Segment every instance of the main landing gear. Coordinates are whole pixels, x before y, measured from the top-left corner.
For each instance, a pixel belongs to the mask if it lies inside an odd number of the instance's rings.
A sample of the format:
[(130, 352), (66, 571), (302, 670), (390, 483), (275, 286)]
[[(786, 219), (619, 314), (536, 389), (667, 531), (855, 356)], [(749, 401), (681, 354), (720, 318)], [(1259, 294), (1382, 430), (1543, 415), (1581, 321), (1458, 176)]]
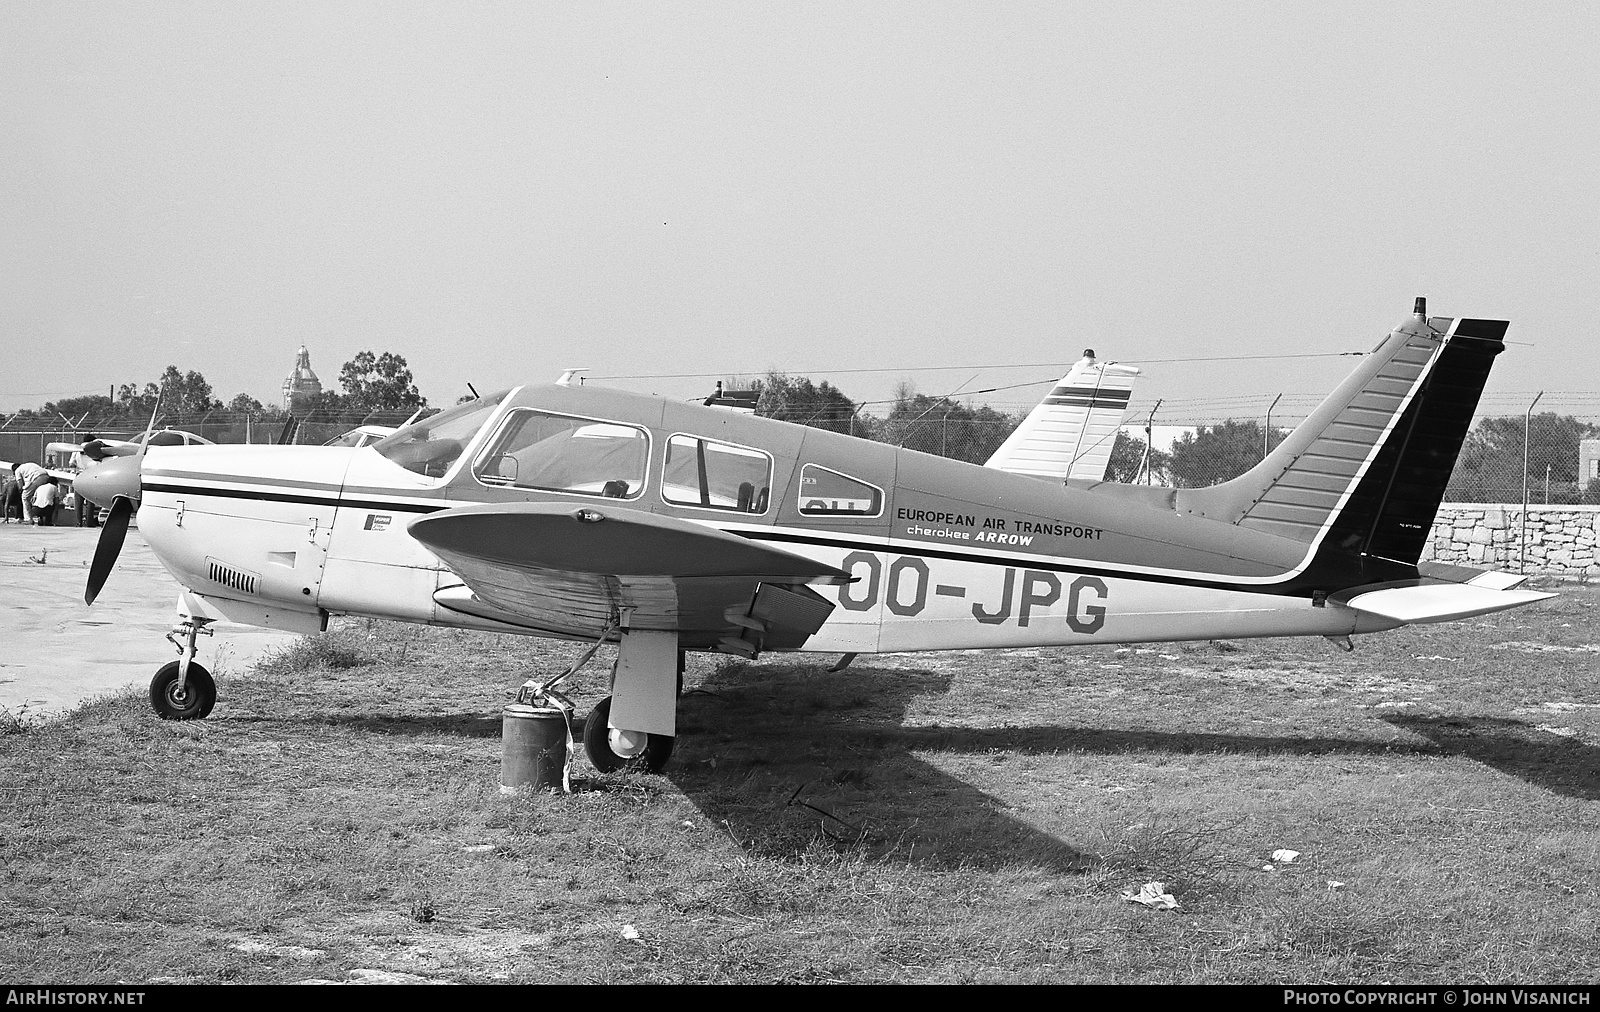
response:
[(180, 658), (161, 667), (151, 682), (150, 699), (153, 709), (162, 719), (177, 720), (203, 719), (211, 713), (217, 697), (215, 682), (207, 669), (194, 661), (196, 640), (199, 635), (212, 635), (214, 631), (207, 627), (210, 620), (187, 618), (166, 635), (178, 650)]
[[(558, 707), (571, 714), (574, 704), (554, 688), (589, 662), (601, 645), (618, 629), (618, 658), (611, 675), (612, 693), (596, 703), (583, 724), (583, 746), (591, 763), (601, 774), (625, 769), (658, 773), (672, 754), (675, 738), (675, 714), (677, 698), (681, 693), (684, 657), (674, 632), (629, 631), (616, 617), (601, 632), (596, 641), (566, 670), (543, 682), (529, 680), (518, 693), (518, 702)], [(616, 708), (625, 726), (617, 726), (612, 718), (613, 704), (618, 700)]]
[(659, 772), (671, 755), (676, 740), (673, 736), (626, 730), (609, 727), (609, 719), (612, 697), (608, 696), (597, 703), (585, 720), (583, 738), (586, 755), (596, 770), (603, 773), (626, 769), (642, 770), (653, 773)]

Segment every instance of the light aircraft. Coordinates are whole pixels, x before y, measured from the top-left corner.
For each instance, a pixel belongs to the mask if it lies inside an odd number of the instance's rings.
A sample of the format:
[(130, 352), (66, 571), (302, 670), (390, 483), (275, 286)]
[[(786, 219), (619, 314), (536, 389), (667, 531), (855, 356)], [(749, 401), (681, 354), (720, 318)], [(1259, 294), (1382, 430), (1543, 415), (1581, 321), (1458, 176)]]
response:
[[(146, 446), (172, 447), (177, 446), (215, 445), (213, 441), (193, 433), (181, 430), (151, 428), (127, 440), (92, 438), (81, 443), (53, 442), (46, 444), (46, 461), (55, 460), (55, 466), (46, 466), (46, 471), (68, 490), (76, 488), (84, 471), (109, 458), (136, 455)], [(15, 464), (0, 460), (0, 472), (12, 473)]]
[[(374, 424), (364, 424), (328, 440), (322, 445), (337, 447), (360, 447), (368, 445), (395, 432), (399, 427)], [(403, 422), (402, 426), (412, 424), (421, 414), (423, 409), (419, 408)]]
[[(618, 644), (611, 691), (585, 721), (585, 748), (596, 768), (660, 767), (671, 752), (684, 651), (714, 651), (747, 658), (776, 651), (874, 652), (1041, 646), (1321, 634), (1348, 648), (1351, 635), (1495, 612), (1552, 596), (1516, 588), (1521, 577), (1418, 561), (1507, 322), (1429, 317), (1421, 299), (1416, 308), (1273, 453), (1244, 475), (1215, 487), (1175, 489), (1076, 479), (1060, 484), (748, 414), (572, 383), (514, 387), (415, 422), (367, 447), (243, 446), (147, 447), (141, 455), (108, 460), (81, 479), (91, 500), (115, 502), (89, 573), (86, 600), (92, 602), (113, 567), (138, 492), (141, 533), (181, 588), (173, 638), (181, 654), (151, 682), (152, 705), (163, 718), (204, 718), (213, 707), (216, 686), (195, 657), (196, 636), (220, 620), (317, 633), (337, 614)], [(549, 699), (576, 666), (534, 686), (531, 697)]]
[(357, 448), (371, 444), (393, 433), (398, 427), (374, 425), (363, 425), (325, 441), (324, 446)]
[(173, 446), (214, 445), (213, 441), (192, 432), (170, 429), (149, 429), (128, 440), (93, 438), (82, 443), (52, 442), (46, 445), (46, 453), (60, 455), (67, 466), (79, 470), (110, 457), (137, 455), (144, 446)]
[[(46, 458), (54, 457), (58, 465), (45, 468), (57, 479), (70, 482), (75, 480), (83, 470), (109, 457), (137, 455), (145, 444), (156, 446), (214, 445), (213, 441), (187, 431), (168, 429), (151, 429), (137, 435), (130, 440), (92, 438), (81, 443), (51, 442), (45, 445)], [(9, 473), (15, 465), (7, 461), (0, 461), (0, 470)]]

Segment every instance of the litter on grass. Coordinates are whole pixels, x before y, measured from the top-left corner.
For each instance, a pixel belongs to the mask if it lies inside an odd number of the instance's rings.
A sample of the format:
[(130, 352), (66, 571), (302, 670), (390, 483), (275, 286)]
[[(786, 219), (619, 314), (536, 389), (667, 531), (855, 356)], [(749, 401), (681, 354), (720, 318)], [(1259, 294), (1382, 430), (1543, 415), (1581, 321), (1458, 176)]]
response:
[(1179, 904), (1173, 895), (1165, 891), (1165, 883), (1157, 881), (1147, 883), (1136, 893), (1131, 890), (1124, 891), (1121, 895), (1122, 900), (1141, 904), (1153, 909), (1169, 910), (1178, 908)]

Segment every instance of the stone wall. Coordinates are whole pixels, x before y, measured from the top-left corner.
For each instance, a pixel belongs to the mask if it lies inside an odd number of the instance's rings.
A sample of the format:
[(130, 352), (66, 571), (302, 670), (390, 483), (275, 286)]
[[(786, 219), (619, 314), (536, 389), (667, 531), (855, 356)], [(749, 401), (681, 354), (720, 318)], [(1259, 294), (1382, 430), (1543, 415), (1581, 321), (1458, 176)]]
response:
[(1597, 544), (1600, 540), (1600, 506), (1552, 505), (1529, 505), (1526, 528), (1526, 568), (1522, 569), (1523, 514), (1520, 504), (1509, 505), (1445, 503), (1439, 509), (1422, 559), (1492, 569), (1550, 575), (1600, 577), (1600, 560), (1597, 556)]

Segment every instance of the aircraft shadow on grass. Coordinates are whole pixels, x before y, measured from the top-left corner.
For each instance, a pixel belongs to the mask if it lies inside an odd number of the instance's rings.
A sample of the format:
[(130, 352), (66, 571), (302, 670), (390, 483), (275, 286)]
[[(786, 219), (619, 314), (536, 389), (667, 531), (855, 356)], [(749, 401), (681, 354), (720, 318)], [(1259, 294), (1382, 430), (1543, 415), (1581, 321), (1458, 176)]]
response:
[(951, 676), (926, 670), (878, 669), (863, 664), (837, 674), (803, 664), (747, 669), (714, 676), (681, 698), (678, 748), (664, 773), (705, 815), (749, 851), (780, 858), (795, 858), (817, 843), (851, 846), (871, 858), (939, 867), (1034, 864), (1057, 871), (1081, 871), (1094, 861), (1093, 855), (1003, 812), (1004, 802), (916, 757), (913, 749), (943, 749), (942, 742), (918, 742), (902, 725), (915, 698), (947, 692)]
[(1387, 715), (1387, 722), (1427, 739), (1441, 753), (1466, 757), (1557, 794), (1585, 800), (1600, 800), (1600, 750), (1573, 737), (1555, 734), (1523, 721), (1507, 718), (1485, 717)]
[(680, 706), (686, 734), (667, 774), (713, 822), (722, 823), (747, 849), (796, 854), (821, 834), (843, 842), (859, 841), (868, 854), (938, 866), (1032, 863), (1059, 871), (1082, 870), (1096, 860), (1090, 849), (1105, 843), (1099, 825), (1085, 825), (1071, 844), (1006, 813), (1006, 802), (918, 758), (916, 753), (1111, 754), (1115, 753), (1417, 756), (1462, 755), (1556, 793), (1587, 799), (1600, 798), (1600, 749), (1510, 719), (1390, 716), (1387, 722), (1424, 740), (1389, 742), (1329, 735), (1281, 736), (1159, 731), (1057, 725), (1003, 727), (903, 726), (913, 699), (948, 690), (950, 677), (933, 671), (855, 667), (839, 674), (795, 666), (710, 679), (702, 692), (686, 694)]
[[(796, 858), (817, 844), (848, 847), (873, 859), (942, 868), (1031, 864), (1058, 872), (1084, 871), (1098, 860), (1094, 850), (1106, 843), (1099, 822), (1085, 824), (1070, 843), (1007, 813), (1006, 802), (918, 757), (917, 753), (1050, 755), (1060, 753), (1231, 753), (1276, 755), (1464, 756), (1559, 794), (1591, 800), (1600, 798), (1600, 750), (1513, 719), (1386, 715), (1386, 722), (1423, 740), (1397, 743), (1332, 736), (1272, 736), (1054, 725), (996, 727), (904, 726), (914, 700), (949, 691), (951, 675), (930, 670), (877, 668), (860, 664), (838, 674), (806, 664), (731, 669), (714, 674), (681, 697), (678, 748), (664, 774), (707, 816), (747, 850), (783, 859)], [(463, 713), (396, 718), (371, 713), (321, 719), (382, 735), (499, 737), (499, 714)], [(580, 780), (579, 789), (612, 789), (617, 779)]]

